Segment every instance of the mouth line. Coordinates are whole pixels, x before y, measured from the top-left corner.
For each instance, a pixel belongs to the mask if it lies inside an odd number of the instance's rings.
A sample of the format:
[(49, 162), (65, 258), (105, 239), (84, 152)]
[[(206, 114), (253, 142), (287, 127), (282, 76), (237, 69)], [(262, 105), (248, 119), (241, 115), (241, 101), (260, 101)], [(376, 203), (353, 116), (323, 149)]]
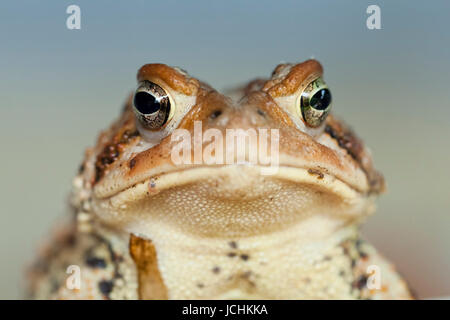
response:
[[(105, 196), (97, 196), (96, 198), (101, 201), (116, 199), (118, 201), (132, 195), (135, 199), (137, 194), (143, 197), (150, 197), (168, 189), (200, 181), (204, 181), (221, 175), (228, 175), (230, 170), (246, 170), (255, 171), (253, 174), (259, 174), (255, 172), (264, 169), (270, 166), (255, 165), (253, 164), (233, 164), (231, 165), (199, 165), (182, 168), (164, 172), (148, 177), (139, 182), (118, 191), (113, 194)], [(301, 184), (308, 184), (321, 187), (324, 189), (339, 195), (343, 198), (349, 200), (365, 196), (367, 193), (360, 190), (346, 181), (332, 174), (327, 170), (322, 171), (316, 168), (284, 165), (276, 166), (277, 170), (276, 173), (265, 176), (269, 179), (278, 179)]]

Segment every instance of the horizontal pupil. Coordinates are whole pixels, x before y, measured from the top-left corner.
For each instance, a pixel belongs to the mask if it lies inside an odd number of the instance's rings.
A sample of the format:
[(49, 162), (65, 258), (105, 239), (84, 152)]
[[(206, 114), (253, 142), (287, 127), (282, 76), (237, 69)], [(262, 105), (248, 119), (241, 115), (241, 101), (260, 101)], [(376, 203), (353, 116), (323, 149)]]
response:
[(331, 95), (329, 90), (327, 89), (321, 89), (312, 96), (310, 100), (310, 106), (315, 109), (323, 111), (324, 110), (330, 105), (331, 99)]
[(145, 92), (139, 92), (135, 94), (134, 100), (134, 104), (137, 110), (141, 113), (146, 115), (154, 113), (160, 110), (161, 106), (160, 102), (156, 100), (154, 96), (149, 93)]

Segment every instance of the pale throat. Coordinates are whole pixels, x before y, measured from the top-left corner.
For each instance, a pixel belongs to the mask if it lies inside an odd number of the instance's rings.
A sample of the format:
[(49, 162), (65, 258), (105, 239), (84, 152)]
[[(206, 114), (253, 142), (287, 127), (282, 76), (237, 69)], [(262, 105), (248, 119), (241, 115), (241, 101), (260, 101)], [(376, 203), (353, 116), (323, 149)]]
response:
[[(133, 233), (142, 238), (150, 239), (155, 246), (159, 270), (167, 290), (169, 298), (178, 299), (188, 298), (193, 299), (228, 298), (245, 299), (271, 299), (292, 297), (292, 281), (323, 281), (317, 271), (317, 267), (328, 256), (336, 256), (345, 269), (350, 267), (342, 253), (340, 246), (342, 242), (357, 235), (357, 227), (330, 217), (317, 215), (304, 220), (284, 230), (247, 237), (210, 237), (182, 232), (173, 227), (155, 224), (130, 226)], [(333, 268), (333, 264), (322, 264), (322, 269)]]

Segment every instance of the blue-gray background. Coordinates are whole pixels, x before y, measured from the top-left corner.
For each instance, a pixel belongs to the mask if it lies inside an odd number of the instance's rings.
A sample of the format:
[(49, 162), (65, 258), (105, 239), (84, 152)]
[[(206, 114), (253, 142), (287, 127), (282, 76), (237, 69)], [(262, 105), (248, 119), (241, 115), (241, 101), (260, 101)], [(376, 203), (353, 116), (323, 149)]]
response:
[[(268, 75), (279, 61), (300, 61), (313, 56), (321, 61), (325, 69), (325, 77), (333, 93), (335, 113), (348, 121), (372, 149), (377, 167), (385, 174), (389, 189), (379, 202), (379, 210), (366, 224), (364, 232), (400, 269), (422, 298), (450, 294), (450, 188), (449, 159), (450, 117), (449, 81), (450, 67), (449, 4), (443, 1), (227, 1), (186, 2), (157, 1), (2, 1), (0, 5), (0, 141), (1, 145), (0, 214), (0, 298), (20, 298), (24, 266), (32, 257), (40, 239), (44, 238), (55, 219), (64, 215), (64, 201), (85, 147), (93, 144), (98, 131), (116, 117), (126, 96), (134, 88), (136, 71), (143, 63), (160, 62), (180, 66), (219, 89), (259, 76)], [(366, 8), (370, 3), (381, 6), (382, 30), (367, 30), (366, 25)], [(66, 25), (66, 8), (70, 3), (81, 6), (81, 30), (67, 30)]]

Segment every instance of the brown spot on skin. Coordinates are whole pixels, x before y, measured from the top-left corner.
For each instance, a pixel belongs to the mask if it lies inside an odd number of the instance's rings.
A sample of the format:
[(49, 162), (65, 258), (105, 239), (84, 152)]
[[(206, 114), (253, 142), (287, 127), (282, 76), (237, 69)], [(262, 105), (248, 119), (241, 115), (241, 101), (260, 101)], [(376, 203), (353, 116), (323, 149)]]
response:
[(132, 234), (130, 237), (129, 250), (132, 257), (136, 265), (138, 273), (139, 293), (139, 299), (154, 300), (167, 299), (168, 297), (167, 290), (160, 273), (157, 262), (156, 250), (152, 242), (152, 241), (138, 237)]
[(109, 166), (117, 160), (126, 147), (129, 142), (140, 135), (137, 130), (133, 131), (126, 130), (113, 137), (112, 141), (105, 146), (102, 151), (97, 157), (95, 165), (96, 171), (95, 182), (98, 182), (105, 174)]
[(249, 260), (249, 255), (247, 254), (242, 254), (241, 253), (240, 258), (245, 261)]
[(134, 168), (132, 167), (134, 167), (136, 163), (136, 159), (134, 158), (130, 160), (129, 163), (129, 168), (132, 169)]
[(76, 242), (76, 237), (74, 233), (70, 233), (64, 240), (63, 243), (67, 245), (69, 247), (74, 247), (77, 241)]
[(90, 256), (88, 257), (87, 257), (85, 261), (88, 266), (92, 268), (106, 268), (106, 261), (102, 258), (94, 257)]
[(204, 284), (202, 283), (198, 283), (197, 286), (199, 288), (204, 288)]
[(362, 275), (358, 277), (352, 284), (353, 287), (359, 289), (357, 290), (362, 290), (365, 286), (366, 288), (367, 280), (367, 276), (363, 275)]
[(236, 242), (234, 241), (230, 241), (232, 242), (229, 242), (230, 247), (233, 249), (237, 249), (237, 247), (238, 247)]
[(309, 170), (308, 168), (308, 173), (312, 175), (316, 175), (319, 180), (323, 179), (324, 178), (324, 174), (320, 171), (319, 170), (310, 168)]
[(236, 256), (237, 254), (233, 252), (230, 252), (226, 255), (231, 258), (232, 258)]
[(98, 182), (103, 176), (105, 172), (109, 165), (117, 160), (119, 156), (119, 152), (115, 146), (113, 145), (108, 145), (108, 146), (104, 148), (103, 152), (98, 156), (96, 164), (96, 173), (95, 182)]
[(78, 172), (79, 174), (83, 174), (83, 173), (85, 169), (85, 164), (84, 163), (80, 165)]
[(252, 274), (253, 275), (252, 271), (247, 271), (238, 275), (238, 277), (246, 281), (251, 287), (255, 287), (256, 286), (255, 282), (251, 279)]
[(363, 247), (364, 241), (361, 239), (357, 239), (355, 243), (356, 248), (361, 259), (363, 260), (367, 260), (369, 258), (366, 252), (363, 251)]
[(212, 272), (216, 274), (220, 273), (220, 268), (217, 266), (215, 266), (212, 270)]
[(98, 283), (99, 289), (105, 297), (109, 299), (109, 295), (112, 291), (114, 286), (112, 281), (104, 280)]

